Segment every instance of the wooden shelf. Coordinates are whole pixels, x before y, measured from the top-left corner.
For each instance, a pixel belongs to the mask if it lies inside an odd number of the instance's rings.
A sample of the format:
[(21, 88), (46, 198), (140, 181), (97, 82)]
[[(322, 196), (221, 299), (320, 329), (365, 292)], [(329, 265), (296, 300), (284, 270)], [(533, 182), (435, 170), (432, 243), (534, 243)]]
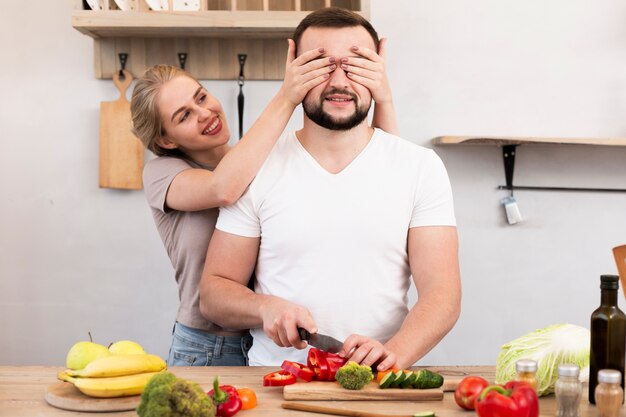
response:
[(474, 136), (442, 136), (432, 139), (432, 144), (440, 146), (469, 145), (493, 145), (502, 147), (502, 156), (504, 165), (506, 185), (501, 185), (496, 188), (509, 191), (518, 190), (543, 191), (572, 191), (625, 193), (626, 189), (604, 188), (574, 187), (552, 186), (522, 186), (513, 184), (513, 179), (517, 149), (519, 145), (536, 144), (569, 145), (614, 146), (626, 147), (626, 138), (555, 138), (533, 137), (496, 137)]
[(138, 77), (149, 67), (159, 63), (179, 66), (178, 53), (188, 54), (185, 69), (198, 79), (237, 80), (239, 76), (239, 65), (238, 54), (247, 54), (244, 75), (246, 80), (283, 80), (287, 49), (286, 39), (291, 36), (301, 20), (312, 11), (329, 6), (347, 7), (369, 20), (369, 0), (199, 0), (199, 11), (176, 11), (175, 0), (169, 0), (167, 10), (151, 10), (146, 0), (127, 0), (131, 10), (119, 10), (114, 0), (103, 0), (103, 10), (86, 10), (86, 3), (82, 0), (72, 0), (74, 4), (72, 15), (72, 24), (75, 29), (94, 39), (94, 64), (96, 78), (111, 79), (114, 73), (120, 70), (119, 53), (129, 54), (126, 68), (134, 77)]
[(72, 12), (72, 26), (82, 33), (95, 38), (120, 37), (176, 37), (257, 38), (285, 38), (290, 37), (298, 23), (310, 12), (298, 11), (273, 11), (269, 12), (257, 11), (209, 11), (187, 12), (155, 12), (91, 11), (80, 10)]
[(613, 146), (626, 146), (626, 138), (555, 138), (533, 137), (504, 137), (468, 136), (440, 136), (431, 140), (434, 145), (494, 145), (498, 146), (513, 145), (536, 144), (582, 145)]

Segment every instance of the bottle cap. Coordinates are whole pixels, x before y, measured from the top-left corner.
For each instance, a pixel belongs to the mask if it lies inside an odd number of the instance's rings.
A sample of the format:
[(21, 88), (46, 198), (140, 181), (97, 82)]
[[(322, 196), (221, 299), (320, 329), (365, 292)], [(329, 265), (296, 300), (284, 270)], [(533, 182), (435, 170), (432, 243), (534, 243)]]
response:
[(516, 362), (516, 368), (517, 372), (536, 372), (537, 368), (537, 362), (533, 360), (527, 359), (521, 359)]
[(619, 289), (619, 276), (615, 275), (601, 275), (601, 283), (600, 288), (603, 289), (615, 289), (615, 290)]
[(579, 376), (580, 368), (578, 365), (572, 364), (562, 364), (558, 366), (558, 374), (559, 376), (568, 377), (577, 377)]
[(608, 369), (603, 369), (598, 372), (598, 382), (605, 383), (621, 383), (621, 372), (616, 370)]

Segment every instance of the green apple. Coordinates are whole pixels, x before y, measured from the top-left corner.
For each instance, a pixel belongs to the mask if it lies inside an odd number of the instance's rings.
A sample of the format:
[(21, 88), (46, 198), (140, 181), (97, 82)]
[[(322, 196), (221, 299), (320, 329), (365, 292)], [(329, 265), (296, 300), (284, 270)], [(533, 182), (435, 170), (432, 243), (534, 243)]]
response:
[(67, 369), (79, 370), (84, 368), (92, 361), (98, 358), (111, 355), (107, 347), (103, 345), (89, 341), (82, 341), (74, 344), (70, 349), (67, 355), (66, 362)]
[(144, 354), (146, 353), (142, 346), (137, 343), (133, 341), (127, 340), (121, 340), (123, 341), (118, 341), (110, 345), (108, 349), (112, 355), (121, 355), (140, 354)]

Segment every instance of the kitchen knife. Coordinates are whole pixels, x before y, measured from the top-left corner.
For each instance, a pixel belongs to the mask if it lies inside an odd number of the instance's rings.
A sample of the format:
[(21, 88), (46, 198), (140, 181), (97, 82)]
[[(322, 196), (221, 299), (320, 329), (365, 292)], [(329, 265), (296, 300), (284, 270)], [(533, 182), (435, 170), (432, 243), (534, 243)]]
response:
[(298, 328), (298, 330), (301, 340), (307, 341), (308, 344), (324, 351), (332, 353), (336, 353), (340, 351), (343, 345), (343, 343), (334, 338), (330, 336), (317, 333), (313, 334), (309, 333), (306, 329), (302, 328)]

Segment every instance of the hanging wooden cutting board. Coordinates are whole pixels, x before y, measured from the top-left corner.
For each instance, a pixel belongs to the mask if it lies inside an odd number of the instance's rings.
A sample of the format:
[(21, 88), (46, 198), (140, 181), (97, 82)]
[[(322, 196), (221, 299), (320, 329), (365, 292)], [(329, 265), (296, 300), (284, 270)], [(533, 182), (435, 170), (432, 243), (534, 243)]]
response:
[(126, 91), (132, 81), (132, 76), (129, 71), (123, 70), (124, 80), (120, 79), (119, 72), (115, 72), (113, 76), (113, 82), (120, 92), (119, 100), (112, 102), (101, 102), (100, 109), (100, 144), (99, 167), (99, 186), (105, 188), (132, 189), (142, 189), (142, 174), (144, 154), (143, 147), (139, 139), (134, 136), (131, 131), (131, 121), (130, 104), (126, 97)]
[(72, 384), (68, 382), (58, 382), (46, 387), (45, 395), (45, 399), (47, 403), (57, 408), (73, 411), (92, 412), (109, 412), (134, 410), (139, 404), (141, 400), (140, 395), (126, 397), (112, 398), (95, 398), (87, 396), (82, 393)]

